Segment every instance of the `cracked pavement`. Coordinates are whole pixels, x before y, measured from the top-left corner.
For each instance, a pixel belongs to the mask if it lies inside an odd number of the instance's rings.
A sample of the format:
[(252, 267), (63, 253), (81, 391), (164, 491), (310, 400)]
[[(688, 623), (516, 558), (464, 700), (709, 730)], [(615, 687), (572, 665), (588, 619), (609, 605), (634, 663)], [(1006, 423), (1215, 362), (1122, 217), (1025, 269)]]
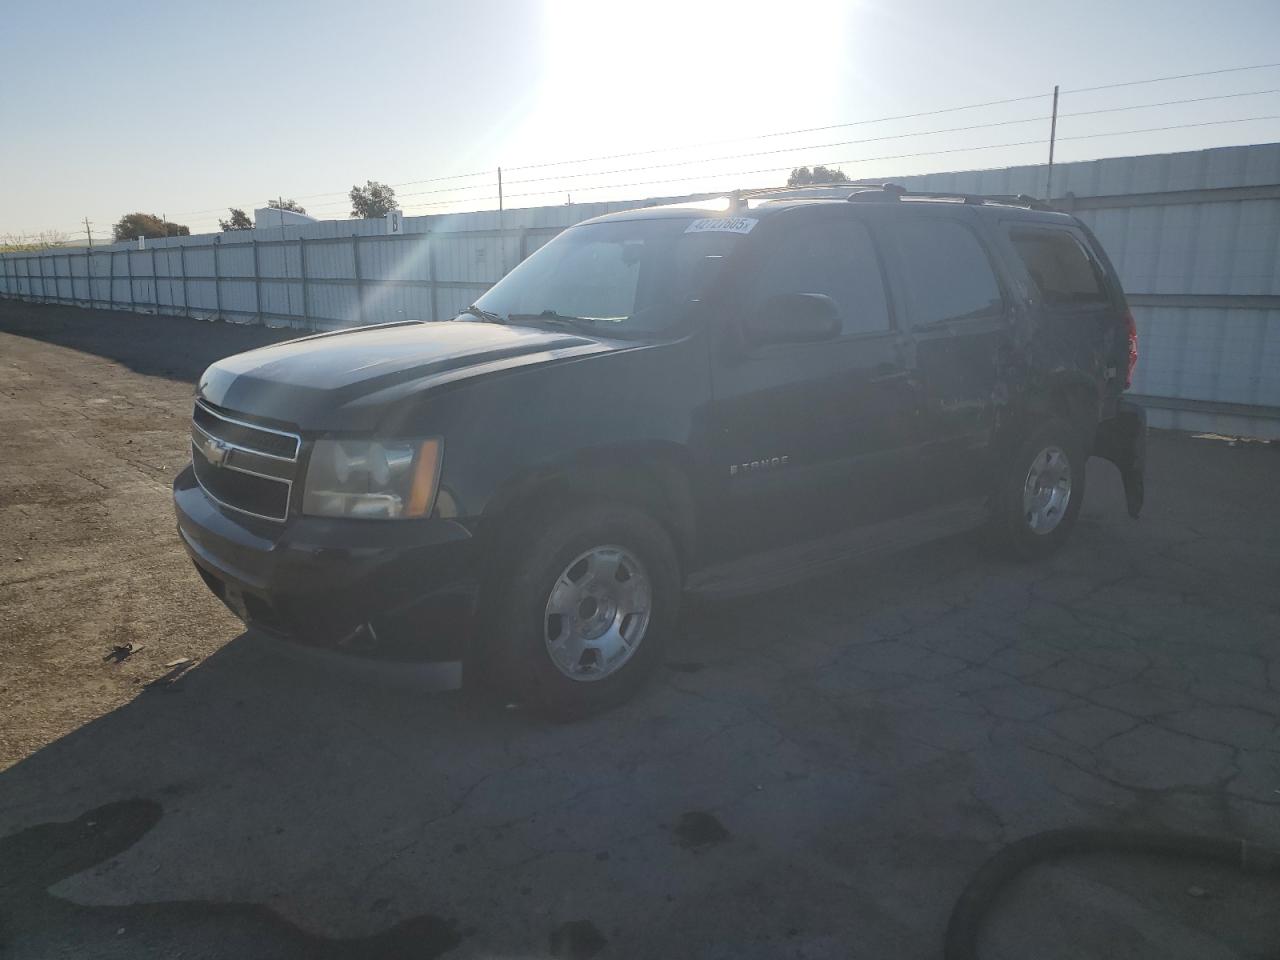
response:
[[(590, 943), (604, 957), (934, 957), (963, 883), (1007, 841), (1063, 826), (1179, 830), (1280, 847), (1280, 459), (1276, 446), (1153, 433), (1145, 517), (1129, 521), (1115, 469), (1094, 459), (1081, 521), (1067, 550), (1043, 565), (1019, 566), (992, 559), (967, 537), (844, 567), (783, 591), (730, 601), (692, 598), (672, 659), (635, 703), (586, 723), (558, 727), (466, 694), (431, 694), (302, 662), (241, 631), (190, 570), (173, 531), (166, 481), (181, 464), (191, 380), (205, 362), (280, 333), (0, 301), (0, 640), (0, 836), (79, 815), (109, 801), (143, 797), (164, 807), (158, 823), (129, 848), (54, 884), (52, 895), (87, 909), (178, 901), (262, 904), (296, 927), (321, 937), (370, 937), (422, 913), (454, 922), (459, 936), (444, 957), (547, 957), (562, 923), (587, 920), (606, 943)], [(988, 957), (1273, 957), (1280, 948), (1279, 884), (1204, 865), (1092, 856), (1034, 868), (1001, 899), (982, 944)], [(53, 926), (18, 913), (0, 911), (0, 948), (10, 955), (174, 956), (263, 956), (232, 918), (155, 938), (142, 923), (103, 933), (76, 912)], [(173, 683), (145, 687), (182, 656), (199, 662)], [(120, 665), (101, 661), (114, 642), (145, 645)]]

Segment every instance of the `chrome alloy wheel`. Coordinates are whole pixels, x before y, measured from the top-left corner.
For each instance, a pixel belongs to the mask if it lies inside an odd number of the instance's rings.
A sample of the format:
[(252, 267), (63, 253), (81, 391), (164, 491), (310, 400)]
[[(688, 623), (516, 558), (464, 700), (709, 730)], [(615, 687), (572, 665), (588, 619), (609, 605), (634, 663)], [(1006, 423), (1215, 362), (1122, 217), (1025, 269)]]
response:
[(545, 608), (544, 633), (548, 654), (559, 671), (575, 681), (597, 681), (615, 673), (633, 656), (645, 636), (652, 610), (652, 585), (646, 570), (635, 555), (619, 545), (602, 545), (583, 552), (568, 565), (560, 575), (551, 591)]
[(1023, 494), (1023, 509), (1026, 522), (1032, 533), (1045, 536), (1058, 527), (1066, 513), (1072, 493), (1072, 476), (1070, 463), (1066, 453), (1060, 447), (1050, 446), (1040, 451), (1034, 459), (1025, 480)]

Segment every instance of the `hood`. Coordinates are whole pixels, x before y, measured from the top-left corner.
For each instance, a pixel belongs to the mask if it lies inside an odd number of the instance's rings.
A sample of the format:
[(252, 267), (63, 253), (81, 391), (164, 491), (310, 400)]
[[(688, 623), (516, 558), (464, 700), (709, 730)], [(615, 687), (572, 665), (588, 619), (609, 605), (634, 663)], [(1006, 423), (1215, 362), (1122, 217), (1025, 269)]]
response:
[(433, 323), (411, 322), (325, 334), (256, 349), (220, 360), (208, 368), (199, 381), (197, 395), (221, 407), (309, 429), (358, 429), (375, 426), (382, 411), (395, 401), (444, 384), (536, 364), (612, 350), (622, 345), (574, 333), (480, 322), (454, 321)]

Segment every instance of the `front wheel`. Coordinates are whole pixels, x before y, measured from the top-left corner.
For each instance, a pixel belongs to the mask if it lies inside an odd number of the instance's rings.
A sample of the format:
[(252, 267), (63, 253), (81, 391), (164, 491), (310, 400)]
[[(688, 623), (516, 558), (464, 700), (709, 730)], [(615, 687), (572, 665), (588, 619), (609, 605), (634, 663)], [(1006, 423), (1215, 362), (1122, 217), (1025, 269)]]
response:
[(678, 559), (667, 532), (646, 514), (624, 505), (600, 505), (570, 510), (537, 525), (522, 537), (491, 600), (501, 606), (492, 619), (495, 628), (488, 654), (498, 661), (492, 664), (508, 691), (542, 712), (560, 719), (572, 719), (608, 708), (629, 699), (662, 659), (666, 639), (675, 626), (681, 590)]
[(998, 547), (1016, 559), (1033, 560), (1045, 557), (1059, 549), (1068, 539), (1076, 521), (1084, 497), (1086, 452), (1079, 432), (1066, 420), (1052, 419), (1034, 428), (1006, 463), (999, 479), (991, 525), (991, 531)]

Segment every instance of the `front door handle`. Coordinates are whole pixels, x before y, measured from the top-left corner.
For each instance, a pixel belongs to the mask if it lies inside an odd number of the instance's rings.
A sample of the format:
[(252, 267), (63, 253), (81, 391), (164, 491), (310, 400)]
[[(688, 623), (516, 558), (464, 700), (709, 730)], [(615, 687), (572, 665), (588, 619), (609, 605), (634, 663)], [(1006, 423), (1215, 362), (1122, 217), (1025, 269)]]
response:
[(904, 380), (908, 380), (912, 374), (909, 370), (895, 367), (885, 364), (877, 367), (876, 375), (871, 378), (870, 382), (876, 384)]

